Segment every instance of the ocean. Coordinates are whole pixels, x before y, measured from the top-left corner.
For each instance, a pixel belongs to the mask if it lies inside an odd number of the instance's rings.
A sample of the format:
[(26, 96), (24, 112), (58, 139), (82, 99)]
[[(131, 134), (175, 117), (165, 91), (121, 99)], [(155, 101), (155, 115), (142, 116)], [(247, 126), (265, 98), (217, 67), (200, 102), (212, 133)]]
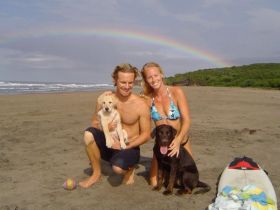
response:
[(113, 85), (109, 84), (101, 84), (79, 83), (65, 83), (43, 82), (29, 82), (7, 81), (0, 81), (0, 95), (18, 94), (29, 93), (40, 93), (61, 92), (65, 92), (86, 91), (93, 91), (98, 90), (113, 89), (114, 87)]

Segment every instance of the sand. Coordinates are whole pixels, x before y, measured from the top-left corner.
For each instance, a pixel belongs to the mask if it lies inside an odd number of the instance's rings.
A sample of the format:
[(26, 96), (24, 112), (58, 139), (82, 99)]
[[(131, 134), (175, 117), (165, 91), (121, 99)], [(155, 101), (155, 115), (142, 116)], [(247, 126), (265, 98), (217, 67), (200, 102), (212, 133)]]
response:
[(246, 155), (252, 158), (267, 171), (279, 199), (280, 179), (279, 157), (280, 149), (278, 144), (280, 137), (280, 90), (243, 89), (239, 88), (190, 87), (184, 87), (189, 101), (192, 121), (191, 130), (193, 153), (200, 172), (201, 180), (211, 185), (212, 190), (206, 194), (196, 195), (186, 195), (179, 197), (175, 195), (165, 196), (160, 192), (152, 191), (147, 182), (148, 172), (152, 155), (153, 139), (141, 146), (141, 160), (136, 171), (135, 183), (131, 186), (121, 185), (121, 177), (114, 174), (108, 164), (104, 161), (102, 180), (89, 189), (78, 188), (72, 191), (63, 190), (62, 183), (70, 177), (78, 181), (87, 177), (91, 173), (82, 139), (83, 131), (90, 123), (91, 117), (98, 92), (33, 94), (21, 95), (0, 95), (0, 205), (0, 209), (23, 209), (34, 210), (49, 209), (53, 210), (96, 209), (159, 209), (184, 209), (203, 210), (215, 199), (217, 179), (226, 165), (235, 157)]

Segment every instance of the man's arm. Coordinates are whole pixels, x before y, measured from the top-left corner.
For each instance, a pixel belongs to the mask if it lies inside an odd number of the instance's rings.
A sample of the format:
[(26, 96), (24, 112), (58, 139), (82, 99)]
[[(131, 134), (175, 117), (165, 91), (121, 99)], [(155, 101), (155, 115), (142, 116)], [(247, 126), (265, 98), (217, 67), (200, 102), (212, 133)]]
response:
[(130, 142), (129, 143), (126, 148), (128, 148), (127, 149), (136, 147), (141, 145), (148, 141), (150, 139), (151, 127), (151, 121), (150, 117), (149, 106), (142, 100), (140, 100), (140, 101), (137, 105), (139, 112), (139, 122), (140, 132), (138, 137), (132, 140), (134, 141)]

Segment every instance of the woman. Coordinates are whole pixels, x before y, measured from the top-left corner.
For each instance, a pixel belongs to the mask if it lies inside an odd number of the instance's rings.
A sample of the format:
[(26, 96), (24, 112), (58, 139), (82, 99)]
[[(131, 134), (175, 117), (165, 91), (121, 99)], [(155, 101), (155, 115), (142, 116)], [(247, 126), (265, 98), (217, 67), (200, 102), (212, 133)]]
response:
[[(184, 145), (184, 147), (192, 156), (192, 152), (190, 142), (188, 138), (188, 133), (190, 126), (190, 122), (189, 109), (186, 97), (183, 91), (180, 87), (172, 86), (167, 86), (164, 82), (164, 77), (163, 72), (159, 64), (153, 62), (149, 62), (144, 65), (141, 71), (142, 79), (143, 77), (143, 92), (149, 106), (151, 106), (150, 113), (151, 111), (151, 117), (157, 127), (162, 124), (167, 124), (173, 126), (177, 130), (177, 134), (175, 138), (172, 142), (169, 148), (169, 156), (179, 155), (179, 149), (180, 145)], [(158, 166), (157, 161), (154, 155), (153, 156), (150, 173), (150, 183), (153, 187), (157, 185), (157, 172)]]

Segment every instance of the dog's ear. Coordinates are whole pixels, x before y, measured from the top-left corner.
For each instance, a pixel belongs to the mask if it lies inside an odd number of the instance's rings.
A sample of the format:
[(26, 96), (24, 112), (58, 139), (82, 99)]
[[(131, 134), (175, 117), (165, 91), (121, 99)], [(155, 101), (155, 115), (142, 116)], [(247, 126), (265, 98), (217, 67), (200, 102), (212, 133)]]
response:
[(155, 138), (156, 134), (156, 129), (157, 131), (156, 127), (152, 130), (151, 134), (151, 138)]
[(117, 104), (118, 100), (116, 96), (112, 95), (111, 95), (113, 103), (114, 108), (117, 108)]
[(102, 105), (102, 101), (103, 101), (104, 94), (102, 94), (98, 97), (97, 102), (99, 105), (100, 107)]

